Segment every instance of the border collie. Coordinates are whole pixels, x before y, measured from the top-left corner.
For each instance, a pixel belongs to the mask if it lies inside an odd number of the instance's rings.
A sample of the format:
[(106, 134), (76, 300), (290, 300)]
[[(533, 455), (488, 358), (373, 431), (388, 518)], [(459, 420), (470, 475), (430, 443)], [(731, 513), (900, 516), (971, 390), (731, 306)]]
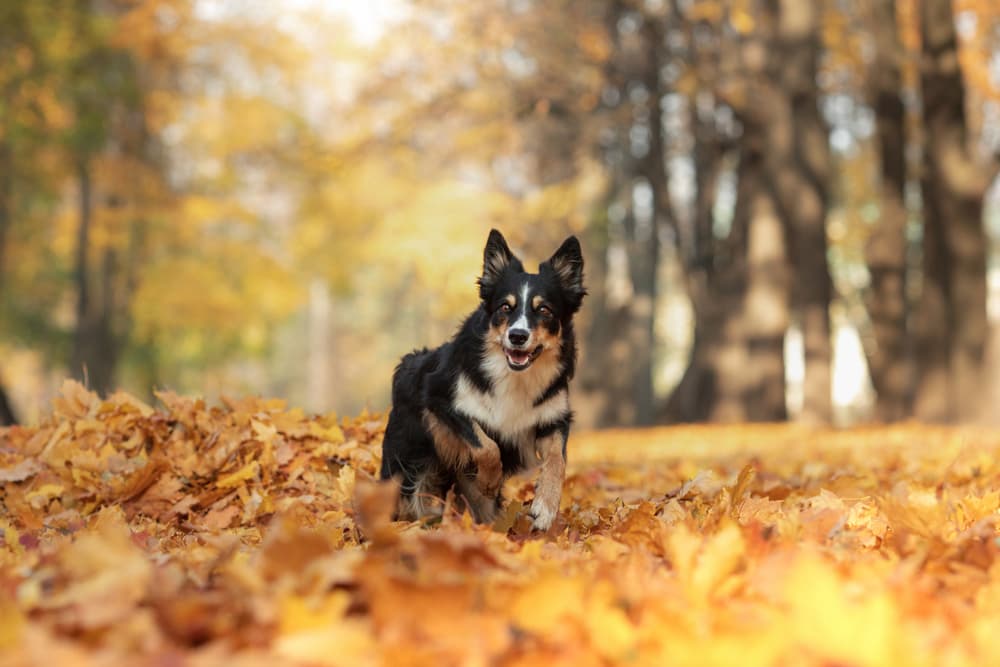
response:
[(558, 513), (565, 470), (566, 446), (572, 418), (568, 384), (574, 373), (576, 358), (573, 319), (586, 293), (583, 283), (583, 260), (579, 240), (570, 236), (536, 274), (528, 273), (498, 231), (492, 229), (485, 247), (483, 272), (478, 281), (481, 302), (450, 341), (433, 350), (416, 351), (403, 357), (393, 376), (392, 405), (383, 445), (381, 479), (399, 478), (402, 488), (395, 518), (409, 520), (442, 514), (444, 497), (451, 489), (478, 522), (491, 522), (502, 504), (501, 487), (504, 480), (521, 471), (541, 467), (530, 512), (535, 530), (547, 531)]

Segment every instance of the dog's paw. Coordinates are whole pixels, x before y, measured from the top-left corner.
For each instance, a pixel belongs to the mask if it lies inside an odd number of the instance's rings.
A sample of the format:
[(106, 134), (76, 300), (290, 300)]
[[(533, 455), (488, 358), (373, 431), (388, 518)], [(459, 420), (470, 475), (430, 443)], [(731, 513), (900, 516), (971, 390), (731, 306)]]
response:
[(542, 501), (540, 498), (536, 498), (532, 503), (529, 510), (529, 514), (533, 520), (532, 526), (533, 530), (544, 532), (550, 528), (558, 513), (558, 507)]
[(495, 498), (499, 495), (503, 482), (503, 470), (501, 460), (498, 453), (495, 457), (490, 455), (480, 456), (476, 459), (477, 467), (475, 482), (478, 489), (483, 495), (489, 498)]
[(476, 486), (483, 496), (492, 499), (497, 498), (502, 487), (503, 481), (502, 475), (485, 475), (479, 474), (476, 479)]

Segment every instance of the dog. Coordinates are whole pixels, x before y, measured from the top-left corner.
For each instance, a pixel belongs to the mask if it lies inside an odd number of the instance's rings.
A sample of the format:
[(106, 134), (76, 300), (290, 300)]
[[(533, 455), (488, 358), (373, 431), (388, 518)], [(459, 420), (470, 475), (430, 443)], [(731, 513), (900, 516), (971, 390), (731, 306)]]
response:
[(451, 340), (437, 348), (415, 351), (403, 357), (392, 377), (392, 404), (383, 443), (380, 477), (402, 482), (395, 518), (406, 521), (441, 514), (445, 497), (450, 490), (479, 523), (491, 523), (502, 505), (501, 486), (510, 475), (540, 467), (530, 512), (535, 530), (548, 531), (558, 513), (565, 470), (567, 444), (572, 418), (568, 387), (575, 370), (577, 351), (572, 321), (585, 296), (582, 249), (576, 237), (568, 237), (535, 274), (526, 272), (500, 232), (491, 230), (485, 247), (482, 274), (478, 281), (480, 303)]

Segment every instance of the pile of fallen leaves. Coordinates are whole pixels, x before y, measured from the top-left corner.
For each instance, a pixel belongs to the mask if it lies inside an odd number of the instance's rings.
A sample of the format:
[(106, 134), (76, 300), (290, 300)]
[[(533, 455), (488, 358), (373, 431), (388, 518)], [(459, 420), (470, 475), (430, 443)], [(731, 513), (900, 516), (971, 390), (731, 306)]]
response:
[(104, 401), (71, 382), (41, 426), (0, 431), (0, 665), (574, 665), (1000, 665), (1000, 542), (1000, 432), (910, 426), (837, 432), (791, 427), (696, 427), (574, 435), (561, 515), (548, 535), (530, 534), (522, 509), (532, 496), (530, 478), (507, 483), (508, 509), (494, 526), (477, 526), (451, 511), (435, 525), (391, 523), (392, 488), (374, 484), (384, 419), (370, 415), (344, 420), (308, 416), (272, 400), (246, 399), (217, 406), (163, 392), (158, 410), (120, 393)]

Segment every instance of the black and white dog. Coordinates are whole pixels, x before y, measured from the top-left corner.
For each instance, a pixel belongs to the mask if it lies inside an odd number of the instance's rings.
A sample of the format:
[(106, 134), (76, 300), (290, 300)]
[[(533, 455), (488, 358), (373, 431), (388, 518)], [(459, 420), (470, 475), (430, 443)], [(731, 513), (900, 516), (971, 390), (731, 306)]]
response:
[(576, 354), (573, 319), (585, 295), (582, 252), (577, 238), (570, 236), (536, 274), (528, 273), (498, 231), (492, 230), (485, 247), (483, 272), (479, 280), (480, 305), (466, 320), (452, 340), (433, 350), (416, 351), (403, 357), (393, 376), (392, 407), (383, 444), (381, 479), (399, 478), (402, 484), (396, 517), (406, 520), (441, 513), (444, 495), (452, 488), (480, 523), (492, 521), (502, 501), (499, 488), (508, 476), (540, 465), (540, 470), (530, 511), (535, 529), (548, 530), (558, 512), (565, 469), (566, 444), (572, 418), (568, 387), (575, 370)]

